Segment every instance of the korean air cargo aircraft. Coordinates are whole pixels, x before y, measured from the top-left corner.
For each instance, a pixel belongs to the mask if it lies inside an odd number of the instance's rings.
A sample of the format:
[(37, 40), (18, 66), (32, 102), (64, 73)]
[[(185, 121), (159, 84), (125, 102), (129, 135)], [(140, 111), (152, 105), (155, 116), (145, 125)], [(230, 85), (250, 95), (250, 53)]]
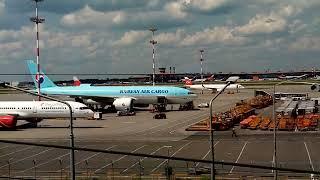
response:
[(76, 101), (87, 103), (95, 103), (99, 104), (103, 107), (107, 105), (114, 105), (115, 108), (120, 111), (127, 110), (132, 110), (133, 106), (145, 105), (161, 103), (174, 104), (186, 104), (192, 102), (196, 98), (196, 94), (187, 89), (183, 88), (168, 86), (93, 86), (89, 84), (83, 84), (79, 86), (56, 86), (41, 70), (40, 76), (36, 76), (37, 72), (37, 66), (32, 60), (28, 60), (27, 64), (35, 84), (36, 85), (38, 84), (38, 80), (41, 84), (41, 93), (49, 95), (62, 95), (69, 96), (76, 99)]

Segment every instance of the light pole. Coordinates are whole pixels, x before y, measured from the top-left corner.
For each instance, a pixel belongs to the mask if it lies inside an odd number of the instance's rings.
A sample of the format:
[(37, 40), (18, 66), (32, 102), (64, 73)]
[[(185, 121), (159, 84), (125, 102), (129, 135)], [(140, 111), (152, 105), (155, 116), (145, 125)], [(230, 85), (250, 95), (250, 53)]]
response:
[(155, 44), (157, 44), (157, 41), (154, 40), (154, 32), (158, 30), (157, 29), (153, 27), (152, 27), (149, 29), (152, 33), (152, 40), (150, 40), (151, 45), (152, 43), (153, 54), (152, 58), (153, 62), (153, 78), (152, 76), (153, 82), (153, 86), (155, 86)]
[(203, 54), (204, 50), (203, 49), (199, 50), (200, 52), (200, 57), (201, 71), (201, 79), (203, 79)]
[[(277, 151), (276, 134), (276, 130), (277, 130), (276, 126), (275, 109), (275, 86), (278, 85), (279, 85), (286, 82), (287, 81), (284, 81), (273, 85), (273, 108), (272, 113), (274, 124), (274, 129), (273, 127), (274, 135), (274, 147), (273, 162), (273, 166), (276, 167), (277, 167)], [(265, 20), (265, 23), (270, 24), (276, 21), (276, 20), (269, 18)], [(274, 179), (276, 180), (277, 178), (277, 170), (274, 170)]]
[[(276, 123), (275, 106), (275, 90), (276, 86), (289, 82), (298, 78), (299, 77), (295, 77), (295, 78), (289, 80), (283, 81), (280, 82), (273, 85), (273, 94), (272, 99), (273, 103), (272, 116), (274, 123), (274, 128), (273, 126), (274, 135), (273, 133), (274, 139), (274, 146), (273, 163), (273, 167), (277, 168), (277, 132)], [(276, 170), (274, 170), (274, 179), (277, 180), (278, 175), (278, 171)]]
[[(38, 13), (38, 2), (44, 1), (42, 0), (32, 0), (35, 1), (35, 17), (31, 17), (30, 20), (36, 24), (36, 42), (37, 54), (36, 58), (37, 68), (37, 72), (36, 76), (37, 86), (38, 94), (41, 94), (40, 89), (40, 85), (43, 80), (40, 73), (40, 65), (39, 60), (40, 56), (39, 39), (39, 31), (38, 24), (40, 23), (44, 23), (45, 21), (45, 19), (43, 18), (39, 18)], [(38, 96), (38, 100), (40, 101), (41, 100), (40, 96)]]
[[(274, 124), (273, 130), (274, 132), (274, 147), (273, 162), (273, 167), (276, 168), (277, 166), (277, 150), (276, 135), (276, 124), (275, 109), (275, 86), (280, 84), (278, 83), (273, 85), (273, 109), (272, 113)], [(277, 180), (277, 170), (274, 170), (274, 179)]]
[(70, 113), (70, 148), (71, 146), (70, 155), (70, 176), (72, 180), (75, 180), (75, 158), (74, 142), (73, 123), (73, 115), (72, 117), (73, 112), (72, 108), (70, 104), (64, 101), (54, 98), (40, 94), (35, 93), (24, 89), (9, 85), (8, 84), (4, 82), (0, 82), (0, 87), (11, 88), (22, 92), (36, 96), (39, 96), (43, 98), (62, 103), (68, 106)]
[(211, 170), (211, 180), (215, 180), (215, 169), (214, 160), (215, 162), (214, 153), (214, 143), (213, 136), (212, 119), (212, 104), (215, 99), (221, 94), (222, 94), (225, 89), (231, 84), (235, 82), (235, 81), (239, 79), (239, 77), (233, 76), (235, 77), (231, 77), (226, 80), (227, 82), (227, 84), (223, 87), (221, 91), (219, 91), (210, 101), (209, 108), (209, 117), (210, 139), (211, 159), (212, 157)]
[[(202, 88), (203, 86), (203, 54), (204, 50), (202, 48), (200, 51), (200, 58), (201, 72), (201, 78)], [(203, 90), (204, 88), (201, 89), (201, 94), (203, 94)]]
[[(163, 147), (166, 148), (167, 148), (167, 155), (169, 158), (170, 154), (170, 148), (172, 148), (172, 146), (170, 146), (166, 145), (166, 146)], [(169, 159), (167, 159), (167, 166), (169, 166)]]
[(63, 170), (62, 166), (62, 162), (63, 163), (61, 158), (59, 158), (58, 161), (59, 161), (60, 169), (60, 179), (62, 180), (63, 173), (62, 168)]
[(33, 160), (34, 170), (34, 178), (37, 179), (36, 172), (36, 160)]
[(10, 180), (11, 178), (11, 160), (14, 158), (11, 158), (7, 160), (8, 166), (8, 176)]

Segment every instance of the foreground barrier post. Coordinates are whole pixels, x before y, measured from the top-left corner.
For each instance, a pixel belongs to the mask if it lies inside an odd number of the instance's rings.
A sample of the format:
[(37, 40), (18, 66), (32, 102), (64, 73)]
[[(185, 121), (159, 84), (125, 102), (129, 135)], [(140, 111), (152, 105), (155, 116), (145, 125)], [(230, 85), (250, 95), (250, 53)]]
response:
[(8, 176), (10, 180), (11, 178), (11, 162), (12, 158), (11, 158), (7, 161), (8, 165)]
[(34, 170), (34, 178), (37, 179), (36, 165), (36, 160), (33, 160)]
[(89, 173), (88, 164), (88, 160), (85, 160), (86, 172), (87, 179), (89, 179)]
[(70, 153), (70, 176), (72, 180), (75, 180), (75, 157), (74, 142), (73, 123), (73, 113), (72, 108), (70, 104), (64, 101), (54, 98), (40, 94), (35, 93), (24, 89), (9, 85), (8, 83), (2, 82), (0, 80), (0, 87), (15, 89), (15, 90), (29, 94), (36, 96), (42, 97), (50, 100), (59, 102), (64, 104), (69, 108), (70, 114), (70, 126), (69, 124), (70, 130), (70, 148), (71, 146)]
[(111, 160), (111, 164), (112, 172), (112, 180), (114, 180), (114, 164), (113, 160)]
[(219, 91), (210, 101), (209, 108), (209, 124), (210, 140), (211, 156), (212, 160), (211, 167), (211, 180), (215, 180), (215, 169), (214, 160), (215, 162), (214, 153), (214, 144), (213, 135), (212, 118), (213, 115), (212, 110), (212, 106), (213, 102), (219, 95), (223, 93), (223, 92), (229, 85), (233, 83), (240, 78), (238, 77), (231, 77), (226, 80), (227, 82), (227, 84), (223, 87), (221, 91)]
[(60, 179), (62, 180), (63, 178), (63, 172), (62, 163), (62, 159), (57, 160), (59, 161), (60, 167)]

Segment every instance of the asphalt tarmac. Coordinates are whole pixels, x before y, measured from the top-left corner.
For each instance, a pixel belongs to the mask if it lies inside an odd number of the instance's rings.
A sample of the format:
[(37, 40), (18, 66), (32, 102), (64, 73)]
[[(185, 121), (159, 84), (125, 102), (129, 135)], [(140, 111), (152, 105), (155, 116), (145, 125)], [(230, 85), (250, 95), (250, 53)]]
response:
[[(185, 131), (186, 127), (209, 116), (208, 108), (190, 111), (173, 111), (167, 112), (167, 119), (153, 119), (153, 114), (146, 111), (139, 111), (136, 116), (127, 116), (119, 117), (112, 113), (104, 114), (102, 120), (87, 120), (79, 119), (75, 120), (75, 146), (83, 147), (160, 155), (202, 159), (211, 159), (208, 132), (191, 132)], [(67, 176), (69, 169), (69, 151), (51, 148), (42, 148), (30, 146), (8, 144), (2, 143), (0, 147), (0, 175), (4, 177), (9, 176), (9, 168), (11, 177), (36, 177), (40, 179)], [(232, 138), (230, 131), (214, 132), (215, 154), (215, 159), (221, 161), (273, 166), (273, 132), (267, 131), (261, 131), (241, 130), (237, 128), (238, 138)], [(141, 158), (120, 155), (84, 152), (76, 152), (76, 171), (78, 176), (98, 176), (102, 177), (111, 176), (129, 176), (141, 174), (150, 175), (164, 174), (164, 169), (168, 161), (159, 159)], [(317, 153), (320, 149), (320, 135), (317, 130), (312, 132), (278, 132), (277, 153), (278, 166), (283, 167), (320, 171), (320, 159)], [(15, 131), (0, 131), (1, 139), (54, 144), (59, 145), (69, 145), (69, 138), (68, 120), (43, 120), (36, 129), (24, 126)], [(241, 89), (239, 93), (223, 93), (214, 103), (214, 112), (221, 112), (233, 107), (235, 103), (253, 96), (254, 88)], [(216, 165), (218, 175), (227, 177), (231, 174), (236, 177), (243, 176), (260, 176), (272, 178), (273, 174), (272, 170), (253, 169), (231, 166)], [(211, 165), (199, 163), (190, 163), (178, 161), (169, 161), (169, 165), (172, 166), (175, 174), (187, 175), (191, 168), (205, 169)], [(308, 92), (309, 96), (314, 97), (320, 96), (318, 92), (311, 92), (308, 86), (281, 86), (276, 88), (284, 92)], [(31, 96), (20, 94), (14, 96), (1, 94), (0, 100), (33, 100)], [(208, 102), (213, 95), (209, 91), (204, 91), (195, 102), (195, 106), (202, 102)], [(281, 177), (308, 178), (310, 174), (300, 174), (284, 172), (280, 172)]]

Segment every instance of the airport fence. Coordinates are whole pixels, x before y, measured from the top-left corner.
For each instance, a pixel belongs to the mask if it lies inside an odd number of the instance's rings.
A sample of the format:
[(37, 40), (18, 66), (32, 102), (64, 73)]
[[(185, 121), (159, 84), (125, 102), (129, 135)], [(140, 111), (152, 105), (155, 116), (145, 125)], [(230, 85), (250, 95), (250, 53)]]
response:
[[(177, 157), (126, 152), (74, 147), (73, 150), (116, 155), (120, 155), (130, 157), (130, 160), (125, 163), (118, 163), (118, 161), (111, 158), (107, 159), (99, 159), (94, 161), (84, 160), (76, 163), (76, 175), (77, 179), (209, 179), (211, 170), (210, 167), (212, 161), (203, 159), (197, 159)], [(283, 167), (274, 167), (268, 166), (268, 163), (264, 164), (261, 162), (252, 162), (248, 164), (228, 162), (218, 161), (214, 161), (217, 179), (224, 179), (233, 178), (238, 179), (256, 177), (272, 177), (274, 169), (281, 172), (281, 176), (285, 178), (290, 176), (299, 177), (298, 179), (302, 179), (310, 176), (310, 174), (316, 175), (320, 175), (320, 171), (313, 171), (297, 169), (284, 168), (286, 165), (282, 164)], [(10, 159), (6, 162), (0, 161), (0, 178), (19, 179), (69, 179), (70, 172), (69, 165), (69, 161), (62, 162), (60, 159), (55, 158), (51, 165), (45, 169), (38, 166), (42, 163), (34, 159), (13, 164), (10, 164)], [(66, 146), (54, 145), (35, 143), (4, 140), (0, 140), (0, 143), (7, 143), (43, 147), (71, 150), (73, 148)], [(158, 161), (155, 165), (154, 161)]]

